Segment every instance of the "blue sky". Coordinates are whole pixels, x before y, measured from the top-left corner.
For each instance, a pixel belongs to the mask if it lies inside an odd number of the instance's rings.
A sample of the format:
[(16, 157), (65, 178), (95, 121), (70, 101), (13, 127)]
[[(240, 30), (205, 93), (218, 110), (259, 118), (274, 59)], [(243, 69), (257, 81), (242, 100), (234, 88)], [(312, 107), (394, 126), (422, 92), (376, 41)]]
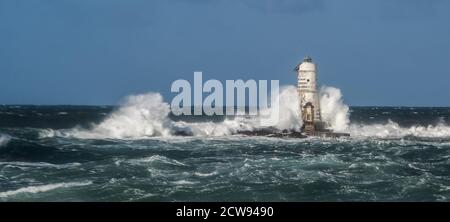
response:
[(281, 85), (296, 84), (296, 76), (292, 69), (306, 55), (310, 55), (319, 64), (319, 83), (340, 88), (344, 94), (345, 101), (351, 105), (450, 106), (450, 1), (440, 0), (262, 0), (154, 0), (150, 1), (138, 0), (41, 0), (37, 1), (17, 0), (0, 0), (0, 104), (116, 104), (127, 95), (152, 91), (161, 92), (168, 102), (175, 94), (170, 93), (170, 86), (173, 81), (180, 78), (192, 80), (194, 71), (203, 71), (203, 79), (279, 79)]

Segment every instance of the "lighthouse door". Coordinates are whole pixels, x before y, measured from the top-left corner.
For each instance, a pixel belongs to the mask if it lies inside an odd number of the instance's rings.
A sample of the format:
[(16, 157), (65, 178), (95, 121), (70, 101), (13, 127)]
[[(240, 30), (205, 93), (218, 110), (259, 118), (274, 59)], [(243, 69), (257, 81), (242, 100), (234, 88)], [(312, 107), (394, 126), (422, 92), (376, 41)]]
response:
[(304, 107), (303, 112), (304, 110), (304, 121), (307, 122), (313, 122), (314, 120), (314, 107), (311, 103), (307, 103)]

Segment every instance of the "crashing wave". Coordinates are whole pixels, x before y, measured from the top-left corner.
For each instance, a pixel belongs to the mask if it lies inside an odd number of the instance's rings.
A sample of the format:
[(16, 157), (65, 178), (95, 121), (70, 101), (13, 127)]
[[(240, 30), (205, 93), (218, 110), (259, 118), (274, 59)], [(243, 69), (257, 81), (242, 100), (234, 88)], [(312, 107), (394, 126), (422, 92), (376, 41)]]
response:
[(172, 123), (168, 117), (170, 110), (169, 105), (163, 101), (162, 95), (155, 93), (150, 93), (146, 94), (129, 96), (118, 110), (113, 113), (101, 123), (94, 126), (92, 130), (78, 129), (74, 129), (71, 134), (76, 137), (85, 138), (122, 138), (141, 137), (166, 136), (170, 135), (170, 126)]
[[(101, 139), (105, 138), (120, 139), (137, 139), (153, 137), (168, 137), (180, 135), (191, 136), (225, 136), (245, 132), (262, 132), (266, 130), (279, 132), (288, 130), (292, 132), (299, 132), (302, 124), (300, 117), (298, 93), (297, 88), (293, 86), (286, 86), (281, 88), (277, 101), (278, 107), (273, 107), (260, 111), (265, 115), (251, 116), (237, 116), (233, 118), (226, 118), (221, 122), (195, 122), (175, 121), (169, 118), (170, 107), (159, 93), (151, 93), (129, 96), (118, 110), (109, 115), (105, 120), (89, 129), (78, 128), (66, 131), (43, 130), (40, 137), (67, 136), (85, 139)], [(328, 123), (330, 129), (339, 132), (348, 132), (354, 137), (401, 138), (406, 136), (427, 137), (450, 137), (450, 127), (442, 123), (435, 126), (416, 126), (405, 128), (394, 122), (390, 121), (386, 124), (376, 124), (366, 125), (350, 123), (349, 114), (349, 107), (343, 102), (341, 90), (333, 87), (322, 87), (319, 92), (320, 96), (321, 114), (324, 121)]]
[(336, 131), (344, 131), (348, 129), (350, 121), (349, 116), (349, 107), (343, 102), (342, 95), (340, 89), (332, 87), (322, 87), (320, 91), (320, 106), (321, 110), (322, 120), (330, 125), (330, 128)]
[(57, 135), (70, 136), (81, 138), (89, 138), (93, 139), (104, 138), (126, 139), (135, 138), (158, 137), (167, 137), (177, 135), (208, 136), (222, 136), (234, 134), (240, 131), (250, 131), (263, 128), (270, 127), (280, 130), (288, 129), (291, 130), (299, 130), (301, 125), (301, 121), (298, 114), (298, 104), (297, 89), (293, 86), (282, 87), (277, 103), (279, 107), (273, 107), (260, 111), (266, 115), (252, 116), (237, 116), (233, 118), (228, 118), (219, 123), (209, 122), (196, 122), (174, 121), (169, 118), (170, 109), (169, 104), (163, 101), (163, 97), (157, 93), (150, 93), (139, 95), (134, 95), (127, 97), (125, 101), (119, 109), (111, 114), (101, 123), (93, 126), (92, 129), (73, 129), (69, 132), (55, 132), (47, 130), (40, 135), (45, 137)]

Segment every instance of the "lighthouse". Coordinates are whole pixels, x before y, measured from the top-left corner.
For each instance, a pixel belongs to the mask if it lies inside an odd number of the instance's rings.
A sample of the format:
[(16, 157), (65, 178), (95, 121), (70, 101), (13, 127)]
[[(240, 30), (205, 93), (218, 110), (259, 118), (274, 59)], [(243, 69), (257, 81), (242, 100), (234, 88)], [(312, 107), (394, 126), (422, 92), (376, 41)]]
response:
[(296, 68), (298, 76), (298, 91), (299, 95), (300, 103), (301, 118), (303, 122), (303, 129), (306, 134), (313, 134), (317, 131), (324, 130), (324, 125), (321, 118), (320, 104), (317, 89), (317, 66), (310, 57), (305, 57), (303, 61)]
[(311, 58), (307, 56), (296, 68), (297, 73), (298, 77), (298, 83), (299, 107), (301, 118), (303, 122), (302, 129), (303, 133), (309, 136), (334, 137), (351, 136), (347, 133), (336, 133), (329, 129), (326, 129), (326, 123), (322, 121), (321, 115), (320, 102), (318, 93), (317, 88), (317, 65), (313, 62)]

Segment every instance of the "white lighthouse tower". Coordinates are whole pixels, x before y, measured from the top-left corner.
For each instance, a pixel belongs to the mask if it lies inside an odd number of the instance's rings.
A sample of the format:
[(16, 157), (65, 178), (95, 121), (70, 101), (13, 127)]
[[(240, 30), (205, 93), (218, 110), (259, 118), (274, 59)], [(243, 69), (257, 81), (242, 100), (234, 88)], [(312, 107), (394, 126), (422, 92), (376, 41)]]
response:
[(308, 134), (314, 134), (314, 132), (323, 128), (323, 124), (321, 119), (319, 99), (316, 86), (317, 80), (317, 66), (312, 61), (311, 57), (305, 57), (302, 63), (297, 67), (298, 75), (298, 90), (300, 102), (301, 117), (303, 121), (303, 125), (304, 131)]

